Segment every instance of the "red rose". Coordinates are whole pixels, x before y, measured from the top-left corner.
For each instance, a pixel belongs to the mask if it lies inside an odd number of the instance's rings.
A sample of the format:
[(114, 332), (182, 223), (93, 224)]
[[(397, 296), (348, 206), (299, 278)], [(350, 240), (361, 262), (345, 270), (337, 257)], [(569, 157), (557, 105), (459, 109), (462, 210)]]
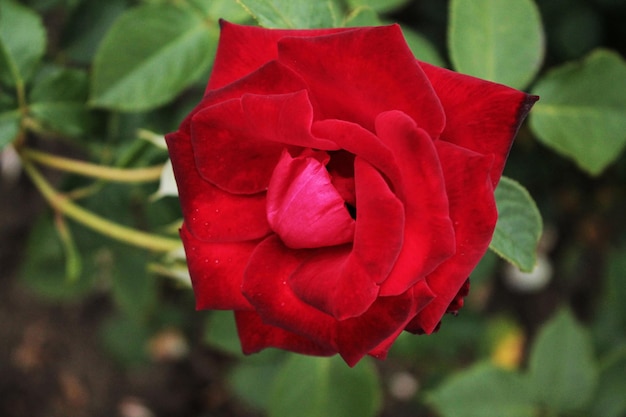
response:
[(367, 354), (382, 358), (401, 332), (432, 333), (445, 312), (459, 309), (468, 290), (467, 277), (488, 248), (497, 219), (494, 195), (513, 137), (536, 98), (507, 87), (452, 72), (415, 60), (397, 26), (311, 30), (272, 30), (223, 23), (215, 65), (203, 99), (175, 132), (166, 136), (185, 220), (181, 230), (198, 309), (233, 309), (244, 353), (275, 347), (313, 355), (340, 354), (350, 366)]

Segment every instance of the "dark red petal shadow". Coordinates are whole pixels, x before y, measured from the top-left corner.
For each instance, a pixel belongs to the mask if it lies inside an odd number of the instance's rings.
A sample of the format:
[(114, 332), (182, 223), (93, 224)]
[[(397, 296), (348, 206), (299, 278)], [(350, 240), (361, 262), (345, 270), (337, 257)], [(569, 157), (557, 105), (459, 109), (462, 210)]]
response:
[(362, 158), (378, 169), (385, 177), (390, 180), (396, 193), (403, 192), (401, 174), (399, 170), (394, 156), (390, 149), (376, 135), (357, 124), (341, 120), (329, 119), (314, 122), (312, 126), (312, 131), (314, 135), (321, 138), (325, 138), (335, 143), (342, 149)]

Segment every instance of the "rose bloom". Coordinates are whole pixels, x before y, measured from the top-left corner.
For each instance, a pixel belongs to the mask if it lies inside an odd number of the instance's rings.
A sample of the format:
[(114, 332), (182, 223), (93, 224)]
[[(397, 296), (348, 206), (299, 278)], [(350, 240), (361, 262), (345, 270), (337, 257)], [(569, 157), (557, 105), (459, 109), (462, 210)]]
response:
[(243, 352), (252, 353), (271, 346), (311, 355), (340, 354), (351, 367), (367, 354), (382, 359), (402, 331), (427, 334), (436, 330), (444, 313), (458, 311), (469, 288), (468, 277), (489, 246), (498, 216), (493, 195), (516, 131), (537, 97), (500, 85), (445, 70), (414, 59), (398, 26), (305, 30), (272, 30), (222, 22), (216, 61), (203, 99), (182, 123), (179, 130), (166, 136), (179, 192), (184, 220), (181, 232), (198, 309), (233, 309)]

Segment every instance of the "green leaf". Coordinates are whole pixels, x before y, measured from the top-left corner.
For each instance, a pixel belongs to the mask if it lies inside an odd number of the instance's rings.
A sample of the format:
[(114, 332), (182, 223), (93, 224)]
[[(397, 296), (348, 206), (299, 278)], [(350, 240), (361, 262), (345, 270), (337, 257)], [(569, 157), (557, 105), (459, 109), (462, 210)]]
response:
[(626, 246), (622, 246), (611, 250), (605, 264), (605, 275), (603, 281), (601, 298), (597, 300), (597, 306), (593, 326), (594, 340), (598, 346), (602, 346), (603, 349), (612, 348), (626, 343), (626, 303), (623, 302), (626, 297), (626, 282), (623, 277), (626, 277)]
[(362, 6), (355, 9), (347, 15), (343, 26), (348, 27), (373, 26), (377, 26), (383, 24), (379, 16), (376, 11), (369, 7)]
[(490, 249), (525, 272), (531, 272), (535, 265), (537, 245), (542, 232), (542, 219), (534, 201), (525, 188), (515, 181), (503, 176), (495, 192), (496, 202), (499, 216), (494, 234), (490, 245)]
[(20, 110), (13, 110), (0, 113), (0, 151), (6, 146), (15, 140), (19, 132), (21, 116)]
[(36, 80), (29, 96), (29, 111), (31, 115), (49, 129), (71, 137), (77, 137), (85, 133), (88, 129), (91, 121), (91, 117), (86, 106), (88, 91), (88, 80), (87, 75), (83, 70), (55, 68), (40, 78)]
[(437, 66), (444, 67), (445, 63), (443, 59), (435, 47), (423, 36), (417, 32), (405, 26), (402, 26), (402, 31), (409, 47), (417, 59)]
[(152, 313), (157, 301), (157, 281), (155, 276), (147, 271), (148, 255), (146, 251), (132, 247), (117, 245), (110, 245), (112, 259), (110, 265), (110, 278), (112, 282), (112, 294), (115, 301), (122, 311), (131, 318), (139, 322), (144, 320)]
[(398, 9), (408, 4), (411, 0), (348, 0), (348, 4), (351, 9), (356, 9), (360, 7), (368, 7), (380, 13), (387, 13)]
[(529, 363), (529, 374), (535, 401), (551, 410), (564, 413), (581, 409), (589, 403), (596, 387), (598, 370), (593, 356), (591, 338), (584, 328), (576, 322), (568, 310), (562, 310), (541, 329), (531, 349)]
[(622, 346), (614, 351), (604, 362), (602, 368), (599, 378), (599, 385), (597, 390), (597, 394), (592, 403), (590, 417), (623, 417), (626, 413), (626, 397), (624, 394), (626, 391), (626, 344), (622, 344)]
[(25, 82), (29, 80), (44, 53), (46, 44), (46, 34), (40, 18), (37, 14), (28, 8), (17, 3), (12, 0), (0, 0), (0, 82), (13, 86), (20, 82)]
[(148, 352), (147, 347), (149, 339), (151, 335), (148, 327), (119, 313), (118, 315), (107, 317), (99, 329), (99, 335), (102, 341), (102, 345), (113, 357), (127, 366), (136, 366), (148, 362)]
[(337, 27), (341, 21), (340, 10), (335, 0), (302, 1), (282, 0), (237, 0), (260, 25), (269, 28), (281, 28), (298, 29), (332, 27)]
[(96, 54), (94, 64), (91, 100), (91, 105), (122, 111), (139, 111), (148, 110), (168, 102), (208, 70), (213, 60), (218, 36), (217, 24), (206, 20), (193, 9), (164, 4), (140, 6), (125, 12), (110, 29)]
[(280, 365), (283, 359), (288, 355), (283, 351), (275, 349), (267, 349), (241, 360), (232, 370), (228, 376), (228, 385), (236, 395), (247, 404), (259, 410), (267, 410), (268, 404), (272, 389), (272, 383), (280, 369)]
[(626, 62), (615, 52), (600, 49), (593, 52), (581, 62), (568, 63), (549, 72), (540, 79), (533, 90), (533, 94), (540, 95), (541, 99), (535, 106), (530, 116), (530, 126), (540, 141), (562, 155), (574, 160), (578, 166), (592, 175), (598, 175), (608, 166), (617, 159), (626, 146), (626, 67)]
[(205, 323), (204, 340), (208, 345), (219, 350), (237, 357), (242, 357), (243, 355), (238, 335), (233, 312), (231, 311), (212, 311), (208, 319)]
[(450, 20), (448, 36), (451, 60), (456, 70), (460, 72), (507, 85), (520, 89), (526, 87), (535, 76), (542, 62), (544, 53), (544, 36), (539, 11), (532, 0), (452, 0), (450, 8)]
[(480, 363), (467, 370), (459, 372), (427, 395), (427, 402), (431, 405), (444, 417), (531, 417), (536, 416), (536, 409), (531, 400), (529, 387), (526, 379), (518, 374), (498, 368), (490, 363)]
[[(90, 259), (88, 272), (81, 268), (82, 275), (79, 280), (70, 278), (66, 269), (66, 265), (63, 261), (66, 255), (62, 240), (54, 226), (52, 218), (46, 215), (39, 218), (30, 234), (27, 246), (23, 253), (25, 257), (20, 274), (22, 283), (42, 296), (54, 300), (67, 300), (79, 298), (84, 295), (91, 289), (95, 276), (92, 263)], [(85, 243), (84, 238), (75, 242), (80, 251), (80, 245)], [(85, 236), (81, 234), (75, 237)], [(74, 254), (78, 256), (83, 254)]]
[(610, 312), (626, 335), (626, 303), (623, 302), (626, 300), (626, 284), (624, 280), (626, 276), (626, 247), (623, 246), (611, 252), (607, 262), (607, 271), (604, 286), (604, 297), (601, 303), (610, 308)]
[(70, 16), (63, 33), (62, 46), (69, 57), (73, 60), (86, 64), (90, 64), (96, 52), (98, 46), (113, 23), (127, 8), (127, 0), (82, 0)]
[(243, 22), (249, 19), (250, 17), (247, 11), (238, 2), (231, 0), (213, 0), (209, 1), (205, 0), (186, 0), (191, 4), (198, 8), (200, 10), (207, 16), (215, 20), (224, 19), (230, 22)]
[(286, 362), (280, 371), (275, 381), (270, 399), (268, 413), (270, 417), (352, 417), (357, 416), (362, 417), (375, 416), (381, 406), (381, 391), (376, 369), (369, 357), (364, 358), (353, 368), (349, 368), (339, 356), (326, 358), (298, 355), (292, 355)]

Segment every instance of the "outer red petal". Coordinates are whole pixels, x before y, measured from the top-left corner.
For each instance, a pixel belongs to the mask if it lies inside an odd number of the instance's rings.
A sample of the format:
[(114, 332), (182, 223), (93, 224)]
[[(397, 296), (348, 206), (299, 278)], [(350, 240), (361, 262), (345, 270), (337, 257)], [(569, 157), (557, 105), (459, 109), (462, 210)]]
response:
[(287, 36), (311, 37), (340, 32), (347, 32), (355, 30), (350, 28), (300, 30), (268, 29), (252, 26), (243, 26), (224, 21), (220, 21), (221, 31), (215, 62), (207, 89), (210, 90), (220, 88), (254, 71), (266, 63), (277, 58), (277, 44), (280, 39)]
[(414, 315), (428, 304), (434, 296), (426, 283), (422, 281), (405, 293), (397, 296), (387, 297), (379, 297), (366, 313), (359, 317), (339, 322), (338, 327), (337, 345), (339, 352), (346, 362), (351, 366), (357, 363), (364, 355), (369, 353), (382, 355), (390, 338), (397, 337)]
[(379, 113), (390, 110), (404, 111), (433, 137), (438, 137), (444, 127), (445, 117), (442, 107), (429, 81), (414, 58), (404, 39), (399, 25), (381, 27), (359, 28), (349, 32), (345, 31), (330, 35), (311, 38), (282, 38), (278, 44), (278, 60), (298, 73), (305, 81), (320, 110), (317, 119), (339, 119), (357, 123), (371, 131), (374, 131), (374, 120)]
[(379, 290), (379, 283), (386, 278), (394, 264), (402, 247), (404, 227), (404, 216), (402, 204), (393, 194), (380, 174), (366, 162), (357, 157), (355, 161), (355, 172), (357, 200), (357, 219), (353, 248), (331, 248), (318, 252), (294, 271), (289, 283), (295, 294), (304, 301), (340, 320), (360, 316), (368, 310), (376, 300)]
[(233, 194), (253, 194), (266, 190), (273, 171), (286, 145), (324, 149), (337, 149), (337, 145), (327, 140), (315, 138), (310, 132), (313, 115), (313, 110), (305, 90), (292, 93), (269, 95), (257, 95), (247, 94), (238, 99), (231, 99), (205, 108), (194, 116), (192, 122), (192, 142), (194, 146), (194, 153), (199, 171), (203, 177), (217, 186)]
[(337, 351), (334, 343), (335, 335), (335, 321), (332, 317), (305, 303), (296, 296), (288, 284), (289, 279), (294, 270), (311, 254), (312, 250), (295, 250), (287, 248), (280, 240), (277, 235), (271, 235), (258, 245), (251, 258), (245, 273), (242, 288), (243, 294), (250, 302), (266, 324), (275, 326), (310, 339), (313, 343)]
[(190, 113), (181, 124), (180, 129), (189, 133), (191, 121), (195, 114), (200, 111), (215, 104), (241, 97), (246, 94), (269, 95), (291, 93), (296, 91), (300, 91), (306, 88), (304, 81), (294, 72), (275, 61), (270, 61), (256, 70), (245, 75), (233, 82), (217, 89), (207, 89), (202, 100)]
[(449, 214), (449, 205), (443, 173), (433, 141), (424, 130), (417, 128), (414, 121), (405, 114), (397, 110), (381, 114), (376, 120), (376, 130), (380, 139), (392, 149), (401, 172), (404, 188), (398, 193), (403, 200), (406, 218), (405, 222), (404, 245), (395, 266), (387, 280), (381, 286), (381, 295), (395, 295), (404, 293), (412, 286), (431, 272), (443, 261), (455, 252), (455, 240), (454, 231)]
[(432, 84), (444, 108), (446, 116), (446, 124), (441, 139), (485, 155), (493, 154), (495, 159), (491, 174), (492, 184), (494, 188), (498, 183), (513, 140), (522, 122), (538, 98), (506, 86), (461, 74), (425, 63), (419, 62)]
[(268, 324), (264, 323), (259, 315), (253, 311), (235, 311), (235, 315), (239, 337), (241, 342), (243, 353), (248, 354), (255, 353), (263, 349), (270, 347), (274, 347), (308, 355), (327, 356), (334, 355), (336, 351), (327, 347), (318, 345), (309, 339), (302, 336)]
[(454, 223), (456, 238), (456, 254), (441, 264), (426, 280), (437, 297), (417, 315), (416, 319), (408, 327), (413, 330), (420, 328), (427, 333), (431, 333), (435, 328), (474, 268), (487, 250), (495, 228), (497, 217), (494, 195), (490, 174), (492, 163), (492, 155), (484, 156), (449, 143), (439, 141), (436, 146), (442, 162), (450, 206), (450, 216)]
[(211, 242), (227, 242), (257, 239), (267, 235), (270, 231), (266, 216), (266, 201), (264, 193), (250, 196), (237, 196), (224, 192), (203, 179), (199, 174), (196, 166), (189, 136), (180, 131), (166, 136), (167, 142), (176, 180), (179, 186), (179, 198), (186, 226), (195, 237), (201, 240)]
[(247, 94), (242, 97), (242, 104), (247, 121), (257, 138), (291, 145), (322, 150), (339, 150), (338, 145), (324, 138), (317, 138), (311, 132), (314, 111), (307, 90), (298, 90), (298, 91), (280, 94), (267, 95)]
[[(430, 289), (425, 281), (421, 281), (411, 288), (407, 294), (414, 299), (414, 310), (416, 313), (420, 311), (430, 303), (434, 299), (435, 295)], [(395, 341), (405, 328), (397, 330), (379, 344), (374, 348), (368, 352), (368, 354), (378, 359), (385, 359), (390, 348)]]
[(209, 243), (198, 240), (183, 226), (180, 232), (187, 256), (187, 262), (196, 299), (196, 309), (253, 309), (241, 291), (241, 285), (243, 278), (243, 274), (249, 258), (258, 241), (252, 241), (236, 243)]
[(192, 122), (192, 140), (196, 165), (203, 178), (229, 193), (237, 195), (255, 194), (266, 190), (273, 171), (286, 145), (276, 142), (268, 142), (255, 137), (250, 125), (246, 123), (246, 117), (240, 99), (233, 99), (206, 108), (195, 115)]

